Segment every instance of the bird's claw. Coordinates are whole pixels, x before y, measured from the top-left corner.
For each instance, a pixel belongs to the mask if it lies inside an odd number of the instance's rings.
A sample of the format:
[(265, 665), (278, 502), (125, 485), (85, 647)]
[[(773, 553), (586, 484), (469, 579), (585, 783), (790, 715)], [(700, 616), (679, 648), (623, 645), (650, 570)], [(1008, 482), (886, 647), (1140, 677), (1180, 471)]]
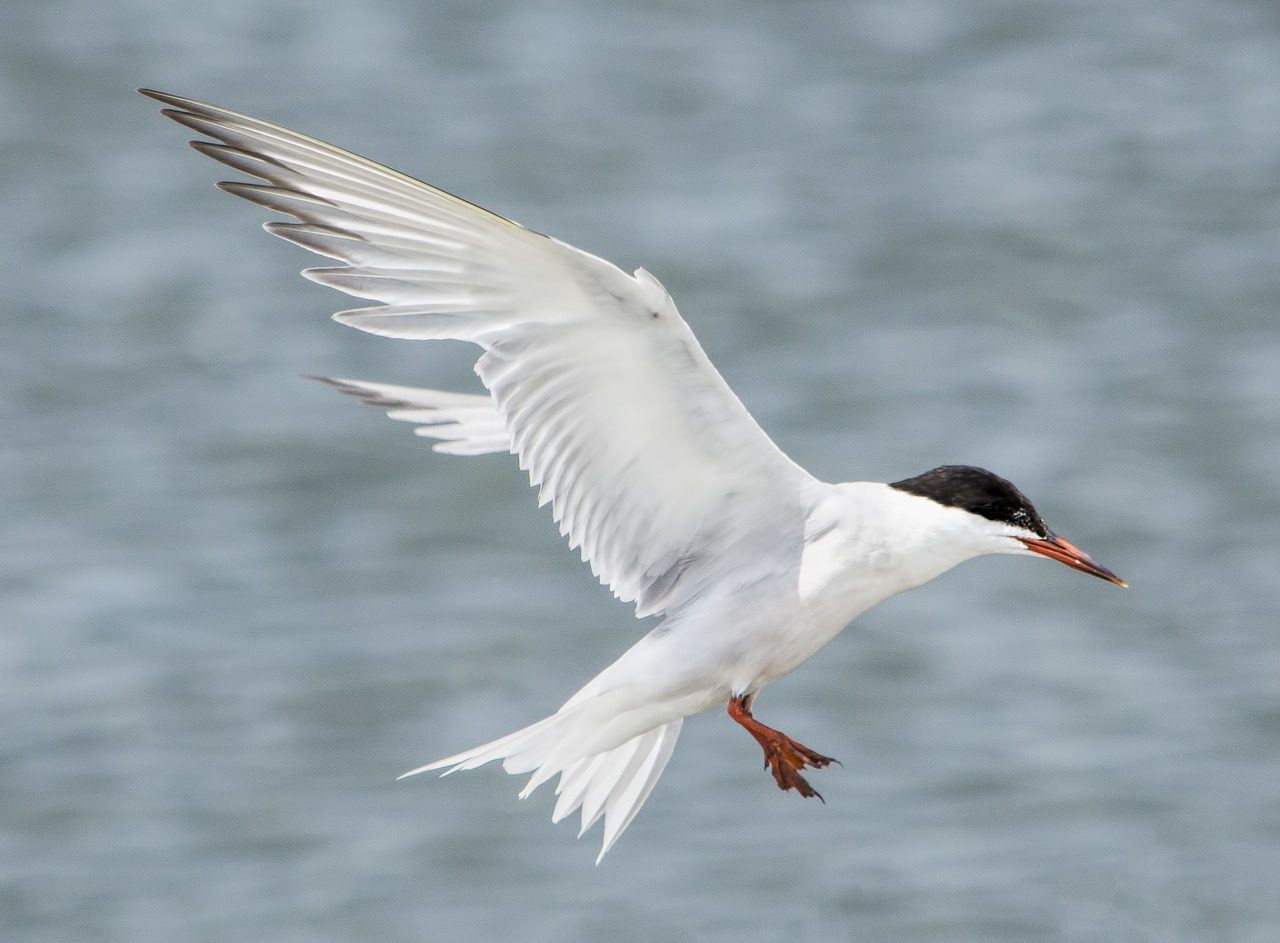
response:
[(779, 733), (776, 738), (770, 738), (768, 743), (761, 743), (765, 753), (765, 767), (773, 776), (780, 789), (786, 791), (794, 789), (804, 798), (816, 797), (825, 804), (824, 797), (798, 772), (807, 767), (821, 769), (839, 761), (816, 752)]
[(751, 711), (752, 696), (743, 694), (730, 699), (727, 709), (729, 716), (746, 729), (764, 750), (765, 770), (769, 770), (781, 790), (786, 791), (793, 789), (806, 798), (816, 797), (825, 804), (825, 800), (798, 771), (808, 767), (821, 769), (839, 761), (816, 752), (775, 729), (764, 725), (753, 717)]

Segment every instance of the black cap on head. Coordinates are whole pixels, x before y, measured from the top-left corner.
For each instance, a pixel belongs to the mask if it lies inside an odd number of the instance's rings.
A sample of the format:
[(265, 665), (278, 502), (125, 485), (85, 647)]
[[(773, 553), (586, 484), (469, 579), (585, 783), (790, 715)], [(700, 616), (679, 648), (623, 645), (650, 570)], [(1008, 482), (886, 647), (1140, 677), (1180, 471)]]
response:
[(991, 520), (1010, 524), (1030, 531), (1042, 538), (1048, 537), (1050, 533), (1043, 520), (1028, 499), (1010, 482), (986, 470), (971, 466), (954, 465), (938, 467), (914, 477), (891, 483), (891, 488), (930, 499), (945, 506), (955, 507)]

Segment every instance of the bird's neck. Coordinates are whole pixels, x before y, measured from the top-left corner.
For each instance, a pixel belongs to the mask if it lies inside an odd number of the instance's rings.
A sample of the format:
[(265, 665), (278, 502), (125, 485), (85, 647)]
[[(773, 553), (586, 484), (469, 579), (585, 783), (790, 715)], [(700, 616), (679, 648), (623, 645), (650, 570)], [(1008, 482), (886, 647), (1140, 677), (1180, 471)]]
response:
[(966, 560), (989, 551), (966, 537), (966, 513), (876, 482), (850, 482), (832, 486), (810, 515), (802, 577), (802, 594), (806, 583), (816, 591), (819, 584), (842, 583), (848, 594), (857, 598), (863, 609), (904, 590), (925, 583)]

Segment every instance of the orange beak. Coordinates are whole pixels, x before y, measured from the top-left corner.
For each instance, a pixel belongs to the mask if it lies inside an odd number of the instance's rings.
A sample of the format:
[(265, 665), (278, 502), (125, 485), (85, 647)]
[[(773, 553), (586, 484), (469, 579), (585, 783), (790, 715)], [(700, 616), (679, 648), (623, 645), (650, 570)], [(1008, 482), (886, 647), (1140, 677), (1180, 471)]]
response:
[(1062, 563), (1072, 568), (1126, 588), (1128, 584), (1106, 568), (1096, 562), (1085, 553), (1063, 538), (1051, 534), (1046, 539), (1017, 537), (1031, 551)]

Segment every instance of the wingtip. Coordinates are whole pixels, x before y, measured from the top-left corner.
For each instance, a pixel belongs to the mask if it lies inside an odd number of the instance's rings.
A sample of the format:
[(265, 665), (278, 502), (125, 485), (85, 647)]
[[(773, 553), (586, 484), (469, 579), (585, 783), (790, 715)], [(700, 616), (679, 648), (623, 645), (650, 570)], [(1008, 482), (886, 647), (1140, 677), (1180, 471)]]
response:
[(338, 391), (348, 395), (356, 396), (360, 396), (360, 391), (348, 381), (342, 378), (329, 376), (310, 374), (299, 374), (300, 378), (318, 382), (334, 388)]
[(357, 398), (361, 403), (379, 408), (395, 408), (409, 405), (402, 401), (394, 399), (384, 395), (376, 389), (362, 382), (339, 377), (302, 374), (303, 378), (317, 381), (331, 386), (340, 392)]
[(145, 87), (139, 87), (134, 90), (140, 94), (166, 105), (181, 109), (192, 103), (192, 100), (170, 93)]
[[(396, 777), (396, 781), (400, 781), (413, 776), (426, 772), (441, 768), (438, 764), (426, 764), (400, 774)], [(447, 775), (454, 770), (447, 770), (440, 775)]]
[(300, 374), (301, 378), (326, 384), (346, 394), (361, 397), (367, 394), (360, 382), (346, 378), (332, 376), (309, 374)]

